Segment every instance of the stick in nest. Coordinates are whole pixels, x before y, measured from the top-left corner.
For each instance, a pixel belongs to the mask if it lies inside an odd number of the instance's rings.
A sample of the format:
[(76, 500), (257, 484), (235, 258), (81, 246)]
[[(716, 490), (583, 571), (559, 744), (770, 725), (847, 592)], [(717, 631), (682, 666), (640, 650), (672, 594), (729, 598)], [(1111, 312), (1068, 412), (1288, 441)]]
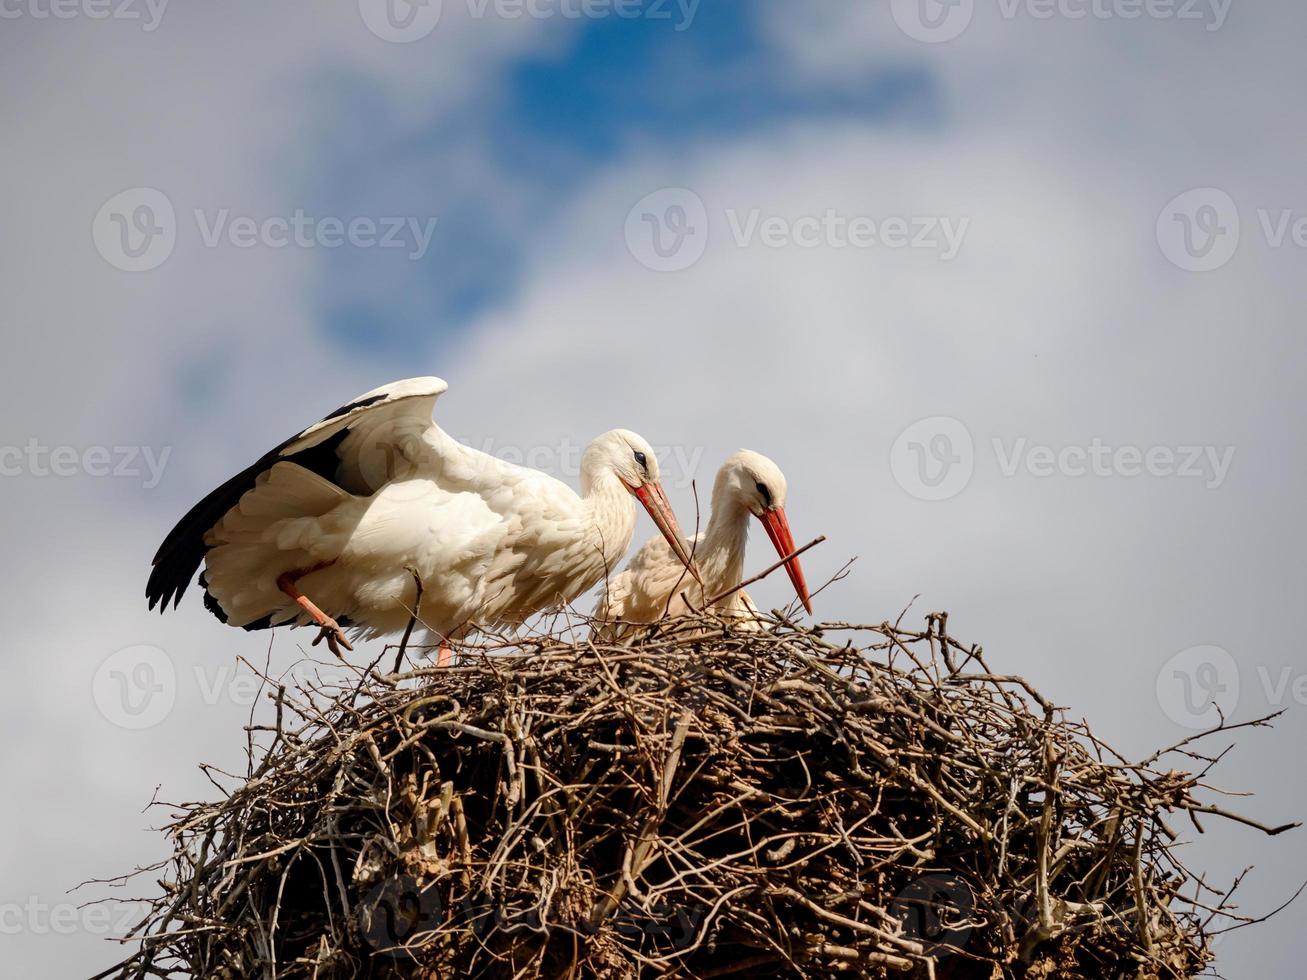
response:
[(101, 977), (340, 978), (724, 976), (1017, 978), (1193, 977), (1211, 964), (1211, 935), (1244, 922), (1212, 886), (1181, 863), (1172, 815), (1229, 816), (1206, 799), (1205, 782), (1169, 764), (1194, 752), (1193, 741), (1136, 765), (1125, 761), (1081, 722), (1070, 722), (1024, 680), (992, 672), (980, 650), (949, 637), (944, 616), (934, 615), (921, 632), (887, 624), (806, 629), (772, 617), (760, 631), (738, 632), (712, 616), (688, 617), (621, 647), (576, 639), (574, 622), (528, 634), (483, 636), (458, 669), (428, 667), (383, 678), (368, 670), (350, 692), (277, 685), (277, 730), (257, 726), (249, 773), (216, 802), (178, 805), (168, 829), (175, 852), (162, 871), (166, 888), (133, 936), (137, 951)]

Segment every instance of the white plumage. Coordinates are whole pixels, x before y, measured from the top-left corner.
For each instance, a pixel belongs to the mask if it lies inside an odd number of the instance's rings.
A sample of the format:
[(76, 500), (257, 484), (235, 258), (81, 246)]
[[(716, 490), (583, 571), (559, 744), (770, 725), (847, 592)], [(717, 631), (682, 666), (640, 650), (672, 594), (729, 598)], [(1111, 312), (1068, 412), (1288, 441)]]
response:
[[(725, 460), (714, 481), (709, 524), (693, 543), (692, 553), (702, 577), (702, 585), (696, 584), (662, 539), (650, 539), (639, 549), (623, 571), (608, 583), (595, 611), (596, 618), (610, 621), (608, 635), (621, 635), (624, 625), (654, 622), (666, 614), (676, 616), (688, 612), (682, 592), (700, 609), (710, 599), (744, 580), (744, 563), (750, 517), (759, 519), (782, 558), (795, 550), (784, 508), (788, 485), (779, 467), (766, 456), (743, 449)], [(744, 590), (737, 590), (715, 604), (714, 609), (723, 615), (751, 618), (758, 612)], [(787, 572), (805, 608), (811, 613), (809, 594), (798, 558), (786, 563)]]
[(286, 442), (193, 507), (161, 545), (147, 591), (151, 605), (177, 603), (202, 559), (207, 606), (226, 622), (249, 629), (316, 622), (331, 636), (343, 640), (335, 623), (366, 636), (395, 632), (407, 626), (422, 582), (419, 621), (444, 644), (475, 628), (513, 624), (578, 597), (611, 573), (630, 544), (635, 522), (633, 495), (643, 503), (669, 542), (669, 553), (686, 554), (685, 545), (662, 490), (654, 452), (640, 436), (620, 428), (603, 434), (590, 443), (582, 457), (581, 494), (543, 473), (505, 462), (456, 442), (431, 421), (435, 401), (448, 387), (438, 377), (401, 381), (369, 392)]

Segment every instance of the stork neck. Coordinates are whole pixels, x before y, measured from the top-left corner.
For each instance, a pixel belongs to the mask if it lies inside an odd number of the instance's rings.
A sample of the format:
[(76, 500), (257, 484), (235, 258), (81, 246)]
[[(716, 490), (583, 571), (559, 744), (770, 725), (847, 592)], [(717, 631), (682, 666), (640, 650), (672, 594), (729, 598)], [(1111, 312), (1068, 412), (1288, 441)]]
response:
[(696, 557), (709, 592), (715, 594), (740, 583), (743, 575), (750, 512), (733, 498), (723, 495), (714, 501), (709, 522)]
[(602, 472), (585, 481), (583, 500), (595, 530), (599, 536), (606, 565), (615, 573), (619, 561), (629, 548), (636, 522), (635, 502), (630, 492), (616, 475), (611, 472)]

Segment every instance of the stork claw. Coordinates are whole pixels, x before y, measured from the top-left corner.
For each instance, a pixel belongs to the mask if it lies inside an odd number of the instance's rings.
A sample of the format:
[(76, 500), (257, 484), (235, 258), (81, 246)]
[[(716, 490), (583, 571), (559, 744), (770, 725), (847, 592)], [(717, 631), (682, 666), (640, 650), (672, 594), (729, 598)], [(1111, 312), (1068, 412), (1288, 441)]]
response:
[(326, 614), (296, 587), (297, 579), (329, 565), (329, 562), (302, 570), (284, 573), (277, 578), (278, 588), (293, 599), (313, 620), (320, 628), (319, 635), (312, 641), (311, 646), (316, 646), (325, 639), (329, 650), (338, 658), (343, 659), (340, 646), (352, 652), (353, 648), (336, 620)]
[(346, 650), (353, 651), (353, 647), (337, 622), (328, 617), (320, 625), (319, 635), (312, 641), (311, 646), (316, 646), (325, 639), (329, 650), (338, 658), (344, 658), (339, 647), (343, 646)]

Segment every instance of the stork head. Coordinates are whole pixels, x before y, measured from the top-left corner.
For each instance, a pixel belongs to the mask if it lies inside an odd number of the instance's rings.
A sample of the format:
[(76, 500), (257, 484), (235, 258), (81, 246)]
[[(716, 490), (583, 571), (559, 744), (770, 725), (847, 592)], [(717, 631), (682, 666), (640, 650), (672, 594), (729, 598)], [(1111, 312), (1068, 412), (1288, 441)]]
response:
[(603, 472), (611, 473), (641, 503), (676, 555), (698, 581), (703, 582), (692, 560), (689, 549), (661, 484), (659, 466), (655, 452), (645, 439), (630, 430), (614, 429), (599, 436), (587, 447), (582, 462), (582, 493), (587, 492), (594, 479)]
[[(732, 502), (753, 514), (762, 524), (779, 556), (783, 558), (796, 549), (785, 511), (787, 483), (779, 467), (769, 457), (747, 450), (740, 450), (728, 458), (719, 471), (714, 489), (714, 507), (718, 504), (724, 494)], [(812, 610), (809, 592), (798, 557), (785, 562), (786, 571), (805, 609), (811, 614)]]

